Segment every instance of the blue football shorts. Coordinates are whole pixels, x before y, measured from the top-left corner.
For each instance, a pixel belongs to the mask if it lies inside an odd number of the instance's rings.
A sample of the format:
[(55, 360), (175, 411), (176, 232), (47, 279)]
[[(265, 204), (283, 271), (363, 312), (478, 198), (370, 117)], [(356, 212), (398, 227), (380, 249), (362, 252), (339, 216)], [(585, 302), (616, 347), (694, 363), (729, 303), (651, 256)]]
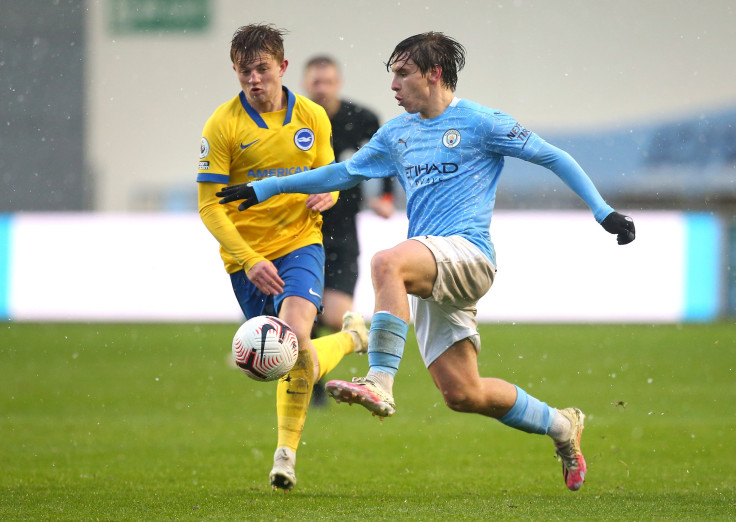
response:
[(230, 275), (232, 286), (237, 300), (247, 320), (262, 315), (278, 316), (282, 301), (287, 297), (292, 296), (301, 297), (313, 303), (320, 314), (322, 310), (322, 297), (324, 289), (324, 270), (325, 256), (323, 246), (319, 244), (313, 244), (298, 249), (272, 261), (284, 283), (284, 291), (276, 296), (265, 295), (247, 277), (245, 271), (241, 270)]

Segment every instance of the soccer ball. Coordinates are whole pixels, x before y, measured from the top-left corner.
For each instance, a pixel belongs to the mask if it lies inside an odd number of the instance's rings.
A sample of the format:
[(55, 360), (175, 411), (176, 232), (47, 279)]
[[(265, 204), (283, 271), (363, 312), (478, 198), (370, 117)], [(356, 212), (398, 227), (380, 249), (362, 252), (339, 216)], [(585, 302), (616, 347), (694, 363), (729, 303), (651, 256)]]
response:
[(286, 323), (276, 317), (268, 316), (259, 316), (250, 319), (240, 326), (233, 338), (232, 348), (235, 364), (247, 375), (257, 381), (274, 381), (284, 376), (293, 368), (298, 356), (298, 344), (296, 335)]

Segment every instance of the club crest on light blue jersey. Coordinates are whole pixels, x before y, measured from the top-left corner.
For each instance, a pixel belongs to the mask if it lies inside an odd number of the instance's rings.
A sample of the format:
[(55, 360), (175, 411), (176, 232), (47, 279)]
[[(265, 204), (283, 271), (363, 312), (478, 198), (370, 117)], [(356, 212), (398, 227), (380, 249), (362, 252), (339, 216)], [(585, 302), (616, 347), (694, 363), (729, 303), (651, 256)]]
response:
[(449, 148), (453, 148), (460, 144), (461, 139), (461, 135), (459, 131), (455, 129), (450, 129), (444, 133), (442, 140), (444, 146)]

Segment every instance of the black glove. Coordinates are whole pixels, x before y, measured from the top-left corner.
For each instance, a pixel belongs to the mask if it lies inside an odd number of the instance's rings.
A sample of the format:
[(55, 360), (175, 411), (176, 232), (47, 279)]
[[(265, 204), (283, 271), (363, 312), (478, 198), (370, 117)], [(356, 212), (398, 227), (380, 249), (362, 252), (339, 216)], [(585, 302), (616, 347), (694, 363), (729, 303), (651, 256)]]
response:
[(240, 200), (245, 200), (238, 206), (238, 210), (243, 211), (259, 202), (254, 189), (251, 183), (247, 183), (224, 187), (221, 191), (216, 193), (216, 196), (223, 198), (219, 202), (220, 204), (224, 204)]
[(612, 234), (617, 234), (618, 245), (624, 245), (630, 243), (635, 239), (635, 226), (632, 218), (614, 211), (607, 216), (601, 223), (601, 226), (608, 232)]

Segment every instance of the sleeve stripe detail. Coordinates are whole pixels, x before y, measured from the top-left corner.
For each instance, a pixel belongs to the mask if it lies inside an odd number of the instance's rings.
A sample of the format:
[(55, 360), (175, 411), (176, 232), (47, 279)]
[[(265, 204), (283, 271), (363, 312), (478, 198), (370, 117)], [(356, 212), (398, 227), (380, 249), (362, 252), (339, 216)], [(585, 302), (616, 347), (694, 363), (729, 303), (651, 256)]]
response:
[(229, 184), (229, 175), (222, 174), (206, 173), (198, 173), (196, 182), (212, 182), (224, 184)]

